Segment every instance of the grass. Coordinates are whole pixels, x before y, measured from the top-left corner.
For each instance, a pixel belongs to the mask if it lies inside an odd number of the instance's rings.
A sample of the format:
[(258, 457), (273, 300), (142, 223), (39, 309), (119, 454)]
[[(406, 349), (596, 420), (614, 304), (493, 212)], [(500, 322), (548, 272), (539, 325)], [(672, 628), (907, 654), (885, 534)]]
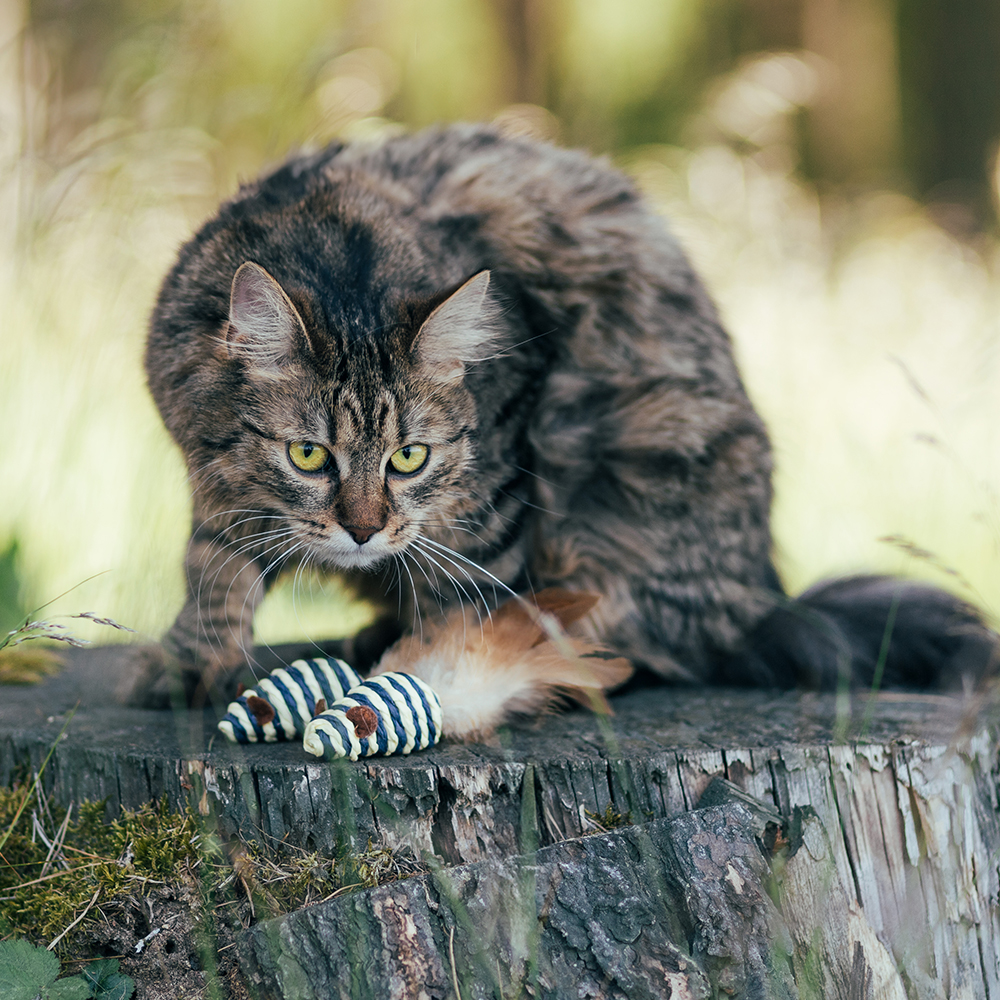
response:
[[(14, 628), (0, 634), (0, 684), (32, 684), (59, 671), (63, 662), (62, 657), (48, 644), (59, 643), (74, 647), (86, 646), (90, 641), (81, 639), (66, 625), (61, 622), (36, 618), (37, 613), (63, 598), (65, 593), (23, 616)], [(61, 617), (113, 629), (120, 632), (134, 633), (133, 629), (109, 618), (99, 616), (92, 612), (79, 612)], [(40, 639), (44, 644), (40, 646), (36, 644)], [(24, 644), (30, 642), (31, 646), (26, 648)]]
[(585, 811), (585, 815), (593, 833), (606, 833), (612, 830), (632, 825), (633, 820), (630, 811), (620, 812), (615, 810), (613, 804), (609, 803), (603, 813)]

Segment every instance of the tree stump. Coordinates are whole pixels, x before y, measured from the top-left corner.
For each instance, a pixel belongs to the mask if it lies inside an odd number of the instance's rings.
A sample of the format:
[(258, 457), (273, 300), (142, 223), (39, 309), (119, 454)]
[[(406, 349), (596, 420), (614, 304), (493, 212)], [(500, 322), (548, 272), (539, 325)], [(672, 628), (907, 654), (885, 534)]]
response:
[(529, 727), (509, 727), (488, 744), (446, 745), (405, 757), (325, 764), (307, 756), (298, 744), (234, 746), (223, 741), (211, 712), (148, 712), (112, 706), (109, 693), (122, 682), (120, 647), (75, 654), (65, 672), (36, 688), (6, 688), (0, 711), (0, 779), (42, 763), (73, 704), (82, 703), (46, 769), (45, 786), (62, 802), (107, 798), (109, 814), (165, 795), (175, 807), (189, 804), (218, 824), (220, 835), (269, 840), (332, 854), (345, 844), (408, 846), (432, 860), (432, 872), (335, 899), (254, 926), (239, 941), (249, 982), (267, 998), (553, 997), (927, 998), (1000, 997), (1000, 836), (996, 714), (961, 698), (897, 693), (853, 697), (711, 689), (645, 688), (615, 698), (610, 719), (572, 710)]

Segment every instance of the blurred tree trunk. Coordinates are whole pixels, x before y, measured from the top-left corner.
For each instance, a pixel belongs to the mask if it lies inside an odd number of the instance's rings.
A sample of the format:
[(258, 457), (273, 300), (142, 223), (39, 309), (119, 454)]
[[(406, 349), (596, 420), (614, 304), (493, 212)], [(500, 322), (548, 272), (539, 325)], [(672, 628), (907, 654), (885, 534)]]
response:
[(26, 12), (25, 5), (19, 0), (8, 0), (0, 5), (0, 211), (7, 224), (3, 227), (4, 239), (12, 247), (17, 235), (20, 213), (23, 140), (25, 127), (24, 116), (26, 97), (23, 81), (22, 49)]
[(543, 0), (491, 0), (502, 27), (513, 69), (513, 74), (508, 86), (509, 100), (513, 103), (528, 103), (542, 105), (547, 104), (546, 83), (546, 51), (547, 33), (545, 29)]
[(808, 172), (821, 181), (864, 186), (884, 185), (899, 179), (899, 107), (897, 77), (897, 59), (893, 0), (802, 0), (802, 47), (821, 56), (827, 66), (821, 91), (808, 116), (805, 157)]
[(938, 201), (962, 203), (980, 214), (989, 208), (988, 177), (993, 168), (1000, 131), (1000, 4), (995, 0), (899, 0), (898, 22), (903, 155), (906, 171), (918, 194)]

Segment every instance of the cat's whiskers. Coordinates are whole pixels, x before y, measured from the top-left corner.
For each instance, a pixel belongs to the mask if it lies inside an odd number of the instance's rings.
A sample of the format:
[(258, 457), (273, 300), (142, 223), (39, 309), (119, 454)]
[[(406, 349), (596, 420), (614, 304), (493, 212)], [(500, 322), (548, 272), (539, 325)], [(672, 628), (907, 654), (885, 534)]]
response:
[[(471, 604), (477, 615), (479, 622), (481, 635), (483, 635), (483, 624), (482, 617), (475, 602), (449, 571), (424, 551), (415, 545), (415, 551), (430, 563), (434, 563), (431, 568), (436, 584), (437, 578), (436, 570), (432, 567), (440, 568), (445, 577), (452, 585), (461, 604), (460, 591), (465, 597), (467, 604)], [(444, 596), (439, 589), (432, 588), (442, 619), (446, 615), (442, 600)], [(463, 610), (462, 614), (463, 632), (463, 644), (467, 638), (467, 617)], [(411, 557), (416, 565), (420, 568), (426, 578), (426, 574), (417, 559), (416, 555), (411, 553)]]
[(406, 561), (406, 553), (404, 551), (396, 554), (400, 557), (400, 562), (410, 581), (412, 595), (414, 600), (415, 612), (421, 644), (423, 643), (423, 639), (422, 618), (419, 603), (416, 596), (416, 589), (412, 574)]
[(478, 541), (481, 541), (480, 536), (473, 530), (457, 524), (436, 523), (428, 521), (424, 521), (421, 526), (424, 528), (439, 528), (453, 533), (461, 531), (470, 535)]
[(465, 518), (451, 517), (447, 519), (449, 525), (470, 524), (475, 526), (480, 529), (483, 527), (481, 521), (471, 518)]
[(306, 635), (306, 630), (303, 625), (299, 614), (297, 602), (298, 590), (301, 583), (301, 578), (313, 553), (307, 551), (305, 555), (298, 563), (293, 574), (291, 584), (291, 602), (293, 615), (299, 628), (308, 641), (315, 646), (317, 645), (310, 636)]
[[(442, 570), (456, 590), (456, 596), (464, 595), (467, 602), (475, 609), (482, 632), (483, 624), (482, 616), (479, 610), (479, 605), (474, 601), (469, 593), (453, 574), (422, 546), (422, 542), (432, 542), (424, 536), (418, 536), (411, 545), (426, 559)], [(466, 576), (475, 591), (479, 597), (483, 607), (486, 611), (488, 617), (491, 621), (491, 613), (488, 602), (473, 577), (462, 567), (439, 551), (438, 554)]]
[[(280, 538), (271, 545), (266, 544), (273, 539), (267, 539), (253, 542), (243, 547), (236, 553), (231, 554), (212, 576), (208, 583), (209, 590), (213, 589), (221, 572), (232, 559), (261, 544), (266, 545), (259, 554), (263, 555), (287, 544), (289, 540), (289, 533), (283, 532)], [(200, 632), (209, 644), (225, 645), (223, 638), (219, 633), (214, 618), (209, 618), (207, 624), (211, 626), (211, 636), (204, 618), (199, 616), (198, 623)], [(200, 601), (206, 575), (214, 560), (210, 560), (205, 568), (199, 581), (198, 592), (198, 597)], [(228, 601), (229, 595), (238, 575), (237, 573), (230, 582), (221, 605), (224, 609)], [(230, 622), (229, 629), (232, 635), (233, 627)], [(242, 649), (242, 643), (237, 636), (237, 641)], [(241, 620), (236, 623), (241, 624)]]
[[(252, 648), (248, 650), (243, 641), (243, 631), (242, 626), (246, 613), (247, 604), (255, 594), (263, 580), (273, 569), (289, 559), (294, 553), (308, 544), (307, 540), (299, 540), (296, 544), (271, 560), (257, 576), (249, 588), (243, 600), (237, 622), (239, 628), (236, 632), (230, 625), (230, 631), (251, 670), (254, 671), (255, 664), (252, 657)], [(234, 580), (227, 589), (226, 598), (227, 603), (233, 584)], [(248, 631), (252, 638), (252, 620), (251, 627)], [(272, 551), (279, 546), (274, 546), (268, 551)]]
[[(260, 514), (241, 519), (229, 525), (226, 525), (218, 529), (219, 534), (232, 534), (237, 528), (255, 521), (275, 521), (281, 519), (272, 514)], [(241, 534), (233, 537), (231, 542), (223, 543), (227, 545), (234, 544), (254, 536)], [(207, 521), (202, 521), (200, 527), (207, 527)], [(265, 529), (265, 531), (272, 529)]]
[(212, 463), (208, 463), (200, 469), (190, 475), (187, 480), (190, 487), (192, 496), (207, 492), (210, 486), (217, 483), (225, 483), (224, 469), (220, 467), (212, 468), (215, 463), (214, 459)]
[[(489, 603), (476, 581), (464, 566), (460, 564), (439, 549), (435, 549), (434, 554), (442, 558), (466, 577), (474, 588), (479, 597), (482, 604), (489, 614)], [(442, 567), (443, 571), (447, 573), (453, 584), (458, 585), (452, 573)], [(424, 543), (430, 543), (434, 541), (426, 536), (421, 536), (420, 541)], [(432, 559), (431, 555), (424, 549), (420, 549), (425, 558)], [(496, 589), (494, 585), (494, 601), (496, 601)], [(453, 552), (446, 546), (442, 546), (448, 552)], [(470, 563), (475, 567), (475, 563)]]
[(444, 606), (442, 602), (444, 595), (438, 584), (436, 572), (432, 568), (433, 582), (424, 567), (416, 560), (412, 553), (405, 551), (401, 553), (404, 557), (408, 555), (426, 580), (440, 612), (444, 615)]
[[(280, 538), (284, 538), (295, 533), (291, 527), (269, 529), (219, 544), (212, 556), (202, 569), (202, 574), (199, 580), (198, 594), (200, 596), (206, 575), (212, 568), (217, 558), (225, 552), (228, 558), (217, 568), (209, 586), (213, 586), (224, 568), (234, 559), (255, 548)], [(234, 546), (238, 546), (235, 550), (229, 551)]]
[(402, 613), (402, 592), (403, 588), (399, 563), (399, 553), (393, 553), (390, 562), (385, 565), (382, 571), (380, 578), (384, 588), (387, 574), (391, 571), (395, 571), (395, 587), (397, 591), (397, 618), (400, 618)]
[(522, 472), (527, 475), (552, 488), (556, 488), (557, 485), (546, 479), (536, 472), (518, 465), (511, 466), (517, 471)]
[[(229, 562), (257, 546), (265, 544), (278, 537), (286, 537), (291, 533), (291, 529), (269, 529), (233, 541), (221, 544), (202, 568), (197, 587), (193, 588), (199, 602), (204, 591), (206, 576), (212, 569), (219, 556), (226, 553), (227, 557), (215, 571), (208, 585), (210, 590), (214, 586), (216, 581)], [(228, 551), (234, 545), (239, 545), (235, 551)]]
[[(572, 647), (568, 645), (565, 633), (559, 623), (553, 620), (550, 615), (540, 614), (537, 606), (517, 593), (505, 583), (485, 568), (464, 556), (429, 538), (421, 536), (420, 540), (433, 546), (443, 558), (460, 568), (449, 555), (474, 568), (488, 577), (509, 594), (527, 611), (532, 620), (537, 622), (568, 659), (574, 659)], [(482, 598), (481, 591), (476, 588)]]
[[(483, 618), (477, 603), (469, 592), (452, 573), (432, 556), (418, 547), (407, 553), (426, 578), (427, 575), (418, 557), (426, 561), (435, 581), (432, 591), (441, 619), (445, 619), (448, 613), (444, 602), (448, 601), (442, 587), (437, 586), (437, 570), (440, 569), (448, 583), (452, 586), (459, 603), (459, 612), (462, 616), (463, 642), (467, 634), (467, 616), (464, 610), (470, 607), (475, 611), (479, 625), (481, 637), (484, 633)], [(487, 607), (487, 618), (491, 614)]]
[(557, 513), (521, 497), (517, 496), (502, 489), (498, 489), (498, 493), (516, 500), (523, 505), (554, 517), (558, 517)]
[(190, 498), (194, 504), (207, 508), (217, 506), (220, 501), (225, 499), (230, 492), (227, 479), (221, 471), (215, 470), (190, 486)]
[[(202, 486), (195, 481), (212, 466), (219, 462), (219, 456), (215, 456), (196, 469), (190, 470), (184, 482), (192, 485), (192, 491), (195, 492)], [(217, 476), (221, 475), (221, 469), (215, 469), (212, 474)]]
[(527, 607), (532, 607), (506, 583), (482, 566), (458, 552), (426, 536), (420, 536), (420, 541), (430, 545), (443, 557), (459, 568), (454, 561), (456, 559), (489, 578), (492, 582), (513, 597), (519, 600)]
[[(424, 567), (414, 559), (414, 563), (427, 581), (438, 605), (439, 609), (443, 612), (443, 606), (441, 601), (444, 597), (443, 593), (439, 584), (436, 569), (432, 566), (427, 566), (434, 580), (432, 581)], [(411, 552), (411, 559), (413, 557)]]
[[(229, 557), (218, 569), (210, 584), (210, 588), (229, 561), (261, 542), (268, 540), (280, 527), (253, 533), (222, 542), (219, 547), (223, 553), (234, 545), (242, 546), (235, 552), (231, 553)], [(199, 527), (206, 527), (210, 521), (240, 513), (247, 513), (251, 516), (220, 528), (220, 534), (231, 531), (235, 528), (255, 520), (268, 520), (275, 516), (262, 512), (258, 509), (234, 508), (218, 512), (205, 518), (200, 522)], [(209, 572), (218, 555), (214, 554), (203, 568), (196, 592), (199, 602), (203, 591), (205, 575)], [(189, 542), (189, 548), (194, 539), (194, 534)]]
[[(233, 560), (254, 549), (261, 549), (247, 562), (252, 562), (285, 545), (291, 536), (295, 535), (295, 530), (291, 528), (279, 528), (259, 533), (239, 540), (241, 544), (235, 551), (230, 553), (222, 564), (216, 570), (208, 583), (208, 589), (212, 589), (225, 567)], [(202, 607), (202, 597), (207, 575), (216, 559), (214, 555), (203, 568), (196, 590), (198, 608)], [(199, 626), (210, 645), (213, 639), (208, 633), (204, 620), (199, 615)], [(230, 582), (221, 606), (225, 607), (232, 588), (239, 573)], [(213, 620), (210, 621), (215, 640), (224, 645)], [(228, 546), (222, 546), (221, 551), (225, 551)]]
[(297, 588), (302, 584), (302, 577), (316, 557), (315, 552), (307, 551), (305, 555), (300, 561), (293, 576), (291, 589), (292, 595), (292, 608), (296, 621), (307, 641), (321, 654), (325, 655), (324, 650), (308, 633), (301, 620), (296, 602), (297, 598)]
[(221, 462), (221, 456), (210, 460), (199, 468), (190, 472), (187, 478), (192, 498), (200, 498), (212, 502), (213, 488), (218, 488), (220, 495), (214, 498), (217, 502), (232, 494), (232, 487), (230, 481), (231, 474)]
[[(277, 515), (264, 511), (259, 508), (232, 508), (219, 511), (204, 518), (199, 522), (199, 526), (207, 526), (210, 522), (219, 518), (227, 517), (234, 514), (244, 514), (255, 515), (261, 518), (272, 517), (276, 519)], [(235, 525), (225, 525), (221, 530), (228, 530)]]
[[(308, 550), (296, 568), (292, 583), (292, 607), (295, 618), (307, 641), (319, 652), (325, 655), (325, 651), (308, 635), (299, 615), (296, 603), (296, 593), (300, 580), (300, 575), (307, 569), (314, 554)], [(242, 628), (237, 638), (240, 649), (244, 652), (244, 657), (253, 676), (257, 679), (256, 669), (257, 665), (251, 656), (252, 650), (248, 651), (242, 642)], [(240, 626), (246, 611), (246, 603), (250, 595), (248, 595), (241, 608), (240, 619)], [(261, 643), (268, 651), (273, 651), (272, 646), (265, 641)], [(254, 584), (254, 589), (260, 581), (260, 576)], [(250, 594), (254, 592), (252, 587)]]
[(469, 488), (469, 492), (472, 497), (478, 500), (483, 509), (488, 511), (500, 520), (512, 525), (516, 522), (514, 519), (500, 512), (493, 503), (477, 490)]
[[(293, 612), (301, 628), (302, 623), (299, 619), (295, 606), (295, 583), (298, 573), (307, 562), (311, 555), (308, 552), (296, 569), (296, 575), (293, 579), (292, 592), (292, 600)], [(260, 679), (255, 670), (258, 665), (248, 654), (240, 639), (237, 640), (240, 647), (244, 652), (244, 657), (251, 673), (255, 680)], [(259, 643), (270, 652), (273, 652), (273, 647), (265, 640)], [(245, 607), (246, 601), (244, 601), (244, 605), (241, 609), (240, 624), (242, 624), (242, 619), (245, 612)], [(308, 641), (319, 650), (320, 648), (312, 639), (307, 636)], [(252, 621), (251, 623), (251, 635), (252, 633)]]

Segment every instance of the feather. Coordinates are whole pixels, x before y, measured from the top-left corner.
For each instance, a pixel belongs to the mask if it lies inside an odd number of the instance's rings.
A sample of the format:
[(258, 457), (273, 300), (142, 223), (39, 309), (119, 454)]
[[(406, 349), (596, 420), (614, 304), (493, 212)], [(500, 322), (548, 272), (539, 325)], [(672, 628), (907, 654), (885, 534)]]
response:
[(444, 735), (467, 739), (486, 736), (511, 717), (544, 713), (568, 696), (598, 712), (611, 712), (603, 693), (623, 683), (632, 674), (632, 664), (588, 640), (566, 636), (565, 628), (588, 613), (600, 599), (595, 595), (552, 588), (541, 592), (530, 599), (514, 598), (481, 623), (469, 608), (454, 613), (437, 629), (425, 630), (423, 638), (408, 636), (387, 651), (372, 675), (399, 671), (417, 676), (432, 688), (441, 702)]

